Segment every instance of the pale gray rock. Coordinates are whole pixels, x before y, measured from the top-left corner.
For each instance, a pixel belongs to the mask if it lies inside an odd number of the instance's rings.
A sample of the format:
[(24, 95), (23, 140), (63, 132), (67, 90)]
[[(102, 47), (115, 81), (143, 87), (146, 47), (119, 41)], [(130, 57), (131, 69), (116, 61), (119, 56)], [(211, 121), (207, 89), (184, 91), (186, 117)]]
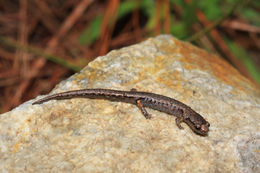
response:
[(60, 83), (50, 94), (71, 90), (87, 88), (102, 88), (128, 90), (135, 88), (140, 91), (152, 92), (172, 97), (185, 103), (204, 116), (211, 123), (209, 135), (204, 138), (193, 133), (187, 125), (183, 124), (184, 130), (178, 129), (175, 123), (175, 117), (153, 110), (147, 109), (153, 116), (151, 120), (146, 120), (136, 106), (124, 103), (79, 98), (64, 100), (53, 100), (40, 105), (31, 105), (34, 101), (44, 96), (40, 96), (23, 104), (9, 112), (0, 115), (0, 172), (167, 172), (219, 172), (223, 173), (236, 172), (260, 172), (260, 90), (241, 75), (227, 63), (217, 56), (208, 53), (187, 43), (182, 42), (170, 36), (158, 36), (138, 44), (118, 50), (112, 51), (105, 56), (98, 57), (79, 73)]

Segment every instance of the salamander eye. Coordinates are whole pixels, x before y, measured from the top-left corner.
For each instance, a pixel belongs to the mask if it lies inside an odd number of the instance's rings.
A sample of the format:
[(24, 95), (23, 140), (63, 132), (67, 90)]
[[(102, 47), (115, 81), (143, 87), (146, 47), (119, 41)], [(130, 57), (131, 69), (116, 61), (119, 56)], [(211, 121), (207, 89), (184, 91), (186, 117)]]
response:
[(196, 126), (197, 129), (200, 129), (201, 127), (198, 123)]

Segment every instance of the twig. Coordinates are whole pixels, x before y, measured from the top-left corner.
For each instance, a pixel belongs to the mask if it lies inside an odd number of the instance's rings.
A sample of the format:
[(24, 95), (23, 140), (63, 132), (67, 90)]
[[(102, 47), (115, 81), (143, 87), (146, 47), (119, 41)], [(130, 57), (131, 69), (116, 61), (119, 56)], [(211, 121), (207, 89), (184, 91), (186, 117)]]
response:
[(21, 44), (17, 42), (6, 38), (7, 37), (0, 36), (0, 43), (4, 45), (10, 46), (14, 48), (29, 52), (34, 54), (40, 56), (44, 57), (46, 59), (61, 65), (70, 69), (76, 72), (80, 71), (81, 67), (67, 61), (57, 56), (47, 53), (44, 52), (39, 49), (32, 46), (27, 46), (21, 45)]
[(48, 45), (48, 49), (52, 49), (56, 47), (58, 43), (60, 38), (64, 36), (73, 26), (79, 19), (82, 15), (86, 9), (86, 8), (90, 6), (93, 1), (94, 0), (82, 0), (74, 9), (72, 13), (68, 16), (63, 24), (62, 24), (57, 33), (49, 42)]
[(185, 40), (191, 42), (195, 40), (196, 40), (210, 31), (221, 23), (235, 11), (241, 2), (239, 1), (236, 2), (238, 3), (235, 3), (229, 11), (219, 19), (214, 22), (210, 25), (204, 29), (198, 32), (187, 39)]
[[(254, 81), (254, 80), (246, 69), (236, 58), (229, 49), (222, 37), (220, 35), (215, 28), (215, 27), (221, 23), (229, 16), (234, 13), (235, 10), (237, 9), (238, 5), (241, 5), (241, 1), (237, 1), (239, 2), (235, 3), (229, 11), (229, 12), (224, 15), (219, 19), (213, 23), (211, 24), (209, 24), (209, 22), (206, 18), (203, 13), (199, 11), (198, 13), (199, 17), (198, 17), (201, 22), (202, 23), (206, 26), (208, 26), (203, 30), (202, 30), (194, 35), (187, 40), (189, 41), (193, 41), (197, 39), (202, 37), (205, 33), (210, 32), (211, 37), (216, 41), (219, 46), (220, 49), (224, 52), (226, 56), (241, 73), (252, 81)], [(242, 1), (245, 3), (249, 2), (246, 0), (247, 1)]]

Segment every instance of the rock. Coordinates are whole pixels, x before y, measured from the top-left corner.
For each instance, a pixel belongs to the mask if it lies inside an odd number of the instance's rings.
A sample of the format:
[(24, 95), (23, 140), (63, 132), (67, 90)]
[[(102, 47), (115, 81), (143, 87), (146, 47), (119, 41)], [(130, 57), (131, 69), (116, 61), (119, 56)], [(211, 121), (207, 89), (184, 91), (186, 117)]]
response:
[(135, 88), (140, 91), (152, 92), (168, 96), (183, 102), (204, 116), (211, 123), (209, 135), (205, 137), (195, 135), (187, 125), (183, 123), (184, 130), (179, 130), (175, 123), (175, 117), (155, 110), (147, 109), (152, 115), (152, 120), (145, 119), (138, 108), (134, 105), (124, 103), (80, 98), (50, 101), (39, 105), (32, 105), (32, 102), (44, 96), (38, 97), (23, 104), (9, 112), (0, 115), (0, 166), (1, 172), (205, 172), (260, 172), (260, 90), (246, 79), (236, 70), (220, 58), (195, 47), (188, 43), (182, 42), (170, 36), (162, 35), (132, 46), (110, 52), (105, 56), (98, 57), (79, 73), (60, 83), (50, 94), (71, 90), (87, 88), (102, 88), (128, 90)]

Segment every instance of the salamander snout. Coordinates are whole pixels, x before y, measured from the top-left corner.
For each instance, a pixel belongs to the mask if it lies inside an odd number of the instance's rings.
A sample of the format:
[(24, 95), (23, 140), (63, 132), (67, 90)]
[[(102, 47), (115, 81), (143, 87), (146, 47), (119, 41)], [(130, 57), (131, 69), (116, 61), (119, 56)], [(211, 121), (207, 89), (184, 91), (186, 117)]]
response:
[(196, 126), (196, 130), (194, 129), (197, 133), (203, 136), (206, 136), (209, 130), (209, 127), (210, 125), (207, 121), (205, 124), (201, 124)]
[(200, 130), (204, 132), (205, 133), (206, 133), (210, 130), (209, 129), (210, 124), (207, 122), (206, 124), (202, 124), (200, 128)]

